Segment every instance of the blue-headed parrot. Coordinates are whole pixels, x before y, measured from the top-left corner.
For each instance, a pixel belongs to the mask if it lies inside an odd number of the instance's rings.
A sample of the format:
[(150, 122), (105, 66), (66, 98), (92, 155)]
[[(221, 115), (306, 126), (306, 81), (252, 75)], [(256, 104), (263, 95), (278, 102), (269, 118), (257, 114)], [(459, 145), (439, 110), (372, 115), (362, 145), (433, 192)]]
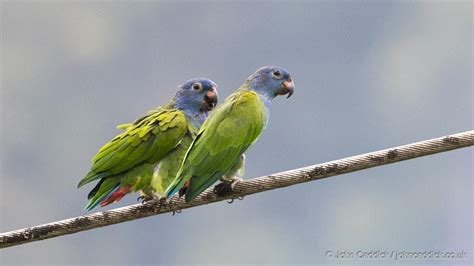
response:
[(79, 182), (78, 188), (92, 181), (100, 180), (88, 195), (89, 202), (86, 206), (85, 210), (91, 210), (99, 204), (103, 206), (118, 201), (127, 194), (131, 192), (140, 191), (144, 199), (161, 198), (166, 196), (165, 190), (176, 176), (185, 154), (188, 148), (208, 114), (217, 104), (217, 85), (211, 80), (201, 78), (189, 80), (180, 86), (173, 99), (166, 105), (149, 111), (147, 115), (130, 124), (119, 125), (118, 128), (124, 131), (102, 147), (92, 159), (92, 167), (88, 174)]
[(288, 95), (288, 99), (294, 93), (294, 84), (290, 75), (285, 69), (273, 66), (267, 66), (259, 69), (253, 74), (209, 116), (202, 126), (189, 148), (177, 176), (166, 191), (168, 199), (179, 191), (180, 196), (185, 195), (186, 202), (190, 202), (198, 195), (220, 179), (231, 183), (233, 187), (241, 179), (239, 175), (244, 165), (244, 153), (258, 138), (266, 126), (269, 115), (269, 107), (273, 99), (279, 95)]

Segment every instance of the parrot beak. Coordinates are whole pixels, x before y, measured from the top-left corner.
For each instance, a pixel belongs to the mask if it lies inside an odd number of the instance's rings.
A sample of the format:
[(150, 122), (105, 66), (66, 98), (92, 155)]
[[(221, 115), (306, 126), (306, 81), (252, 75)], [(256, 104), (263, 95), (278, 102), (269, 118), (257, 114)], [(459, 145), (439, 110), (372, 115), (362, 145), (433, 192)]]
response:
[(284, 95), (288, 94), (287, 98), (289, 98), (293, 95), (294, 91), (294, 84), (291, 78), (286, 79), (288, 80), (283, 81), (282, 85), (281, 86), (277, 91), (276, 94), (279, 95)]
[(214, 88), (213, 88), (206, 93), (204, 97), (203, 110), (206, 111), (211, 111), (217, 105), (218, 99), (217, 90)]

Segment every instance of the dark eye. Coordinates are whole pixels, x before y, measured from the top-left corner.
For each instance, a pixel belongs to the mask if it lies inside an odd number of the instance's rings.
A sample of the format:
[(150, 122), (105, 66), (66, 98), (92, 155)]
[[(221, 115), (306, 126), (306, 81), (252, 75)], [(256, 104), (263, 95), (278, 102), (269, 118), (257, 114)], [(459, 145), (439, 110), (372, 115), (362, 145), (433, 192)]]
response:
[(203, 86), (199, 83), (195, 83), (195, 85), (194, 83), (192, 87), (194, 91), (195, 89), (196, 91), (201, 89), (202, 87)]
[(274, 72), (273, 70), (273, 75), (278, 78), (279, 77), (281, 77), (281, 72), (279, 70), (275, 70)]

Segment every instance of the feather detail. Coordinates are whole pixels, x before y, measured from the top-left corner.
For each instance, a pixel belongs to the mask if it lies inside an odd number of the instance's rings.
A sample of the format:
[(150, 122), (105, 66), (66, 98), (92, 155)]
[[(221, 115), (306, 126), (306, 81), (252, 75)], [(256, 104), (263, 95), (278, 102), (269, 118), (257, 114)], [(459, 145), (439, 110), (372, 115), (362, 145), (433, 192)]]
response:
[(128, 185), (120, 188), (119, 188), (114, 191), (100, 202), (100, 206), (103, 207), (108, 205), (112, 203), (120, 201), (124, 196), (130, 192), (130, 188), (132, 188)]

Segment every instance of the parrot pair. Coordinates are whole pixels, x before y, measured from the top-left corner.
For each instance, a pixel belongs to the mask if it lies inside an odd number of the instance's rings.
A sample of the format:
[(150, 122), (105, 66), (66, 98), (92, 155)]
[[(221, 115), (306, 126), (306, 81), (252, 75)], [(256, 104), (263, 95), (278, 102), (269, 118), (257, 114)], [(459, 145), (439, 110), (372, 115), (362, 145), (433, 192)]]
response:
[(100, 149), (98, 153), (93, 157), (91, 170), (79, 183), (79, 187), (96, 180), (100, 180), (88, 195), (89, 202), (84, 209), (90, 210), (98, 205), (105, 206), (119, 200), (128, 193), (139, 191), (144, 200), (156, 198), (170, 198), (177, 193), (181, 196), (185, 195), (185, 201), (190, 202), (219, 179), (233, 187), (240, 181), (244, 171), (245, 157), (244, 153), (258, 138), (266, 126), (269, 116), (269, 107), (273, 99), (279, 95), (292, 95), (294, 91), (294, 84), (289, 73), (281, 67), (267, 66), (259, 69), (249, 77), (243, 84), (209, 115), (207, 114), (217, 105), (217, 84), (207, 79), (192, 79), (181, 85), (173, 100), (165, 106), (151, 111), (144, 117), (131, 124), (121, 125), (117, 128), (125, 130)]

